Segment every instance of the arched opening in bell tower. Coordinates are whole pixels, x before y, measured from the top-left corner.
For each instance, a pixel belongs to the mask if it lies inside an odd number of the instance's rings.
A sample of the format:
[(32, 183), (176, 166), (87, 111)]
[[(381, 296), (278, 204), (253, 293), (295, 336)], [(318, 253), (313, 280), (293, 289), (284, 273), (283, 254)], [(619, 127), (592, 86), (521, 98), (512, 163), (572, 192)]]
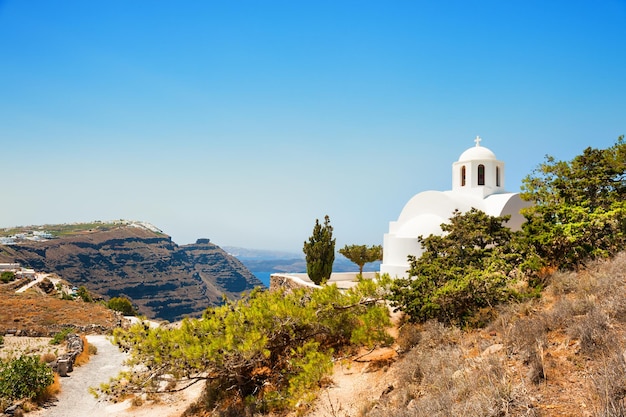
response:
[(478, 165), (478, 185), (485, 185), (485, 167), (483, 164), (479, 164), (481, 165)]

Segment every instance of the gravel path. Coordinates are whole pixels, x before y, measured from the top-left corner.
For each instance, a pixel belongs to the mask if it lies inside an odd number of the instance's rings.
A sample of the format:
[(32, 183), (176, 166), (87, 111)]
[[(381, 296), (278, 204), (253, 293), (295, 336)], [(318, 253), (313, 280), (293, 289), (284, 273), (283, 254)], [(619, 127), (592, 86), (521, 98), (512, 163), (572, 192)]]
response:
[(89, 391), (90, 386), (96, 388), (103, 382), (108, 382), (111, 377), (117, 376), (123, 367), (122, 363), (127, 357), (104, 336), (90, 335), (86, 337), (89, 343), (97, 347), (98, 351), (97, 355), (91, 356), (88, 363), (80, 367), (76, 367), (69, 377), (61, 378), (61, 391), (56, 402), (47, 407), (28, 414), (29, 417), (173, 417), (179, 417), (189, 405), (198, 399), (202, 392), (203, 384), (197, 384), (185, 391), (169, 395), (163, 395), (158, 404), (146, 404), (140, 407), (133, 407), (130, 400), (118, 403), (112, 403), (96, 399)]
[(79, 367), (75, 367), (73, 372), (67, 377), (61, 378), (61, 392), (58, 397), (58, 401), (50, 406), (29, 415), (40, 417), (73, 417), (96, 416), (108, 416), (120, 410), (116, 405), (98, 400), (89, 392), (89, 387), (97, 387), (103, 382), (108, 382), (110, 378), (118, 375), (122, 368), (122, 363), (127, 357), (103, 335), (90, 335), (86, 337), (89, 343), (97, 347), (98, 353), (92, 356), (87, 364)]

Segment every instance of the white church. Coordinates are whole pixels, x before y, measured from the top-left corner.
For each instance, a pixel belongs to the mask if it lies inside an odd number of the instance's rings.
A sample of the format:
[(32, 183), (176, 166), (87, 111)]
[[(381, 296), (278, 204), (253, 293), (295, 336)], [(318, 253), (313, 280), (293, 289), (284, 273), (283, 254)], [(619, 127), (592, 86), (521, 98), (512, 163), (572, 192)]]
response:
[(519, 210), (530, 205), (519, 197), (519, 193), (512, 193), (505, 191), (504, 184), (505, 174), (503, 162), (498, 160), (491, 150), (480, 145), (481, 137), (476, 137), (474, 146), (462, 153), (457, 161), (452, 164), (452, 189), (447, 191), (423, 191), (412, 197), (404, 207), (396, 221), (390, 222), (389, 232), (384, 235), (383, 250), (383, 259), (380, 269), (381, 274), (386, 272), (392, 277), (406, 277), (409, 268), (408, 255), (420, 256), (423, 250), (418, 240), (419, 235), (426, 237), (432, 234), (443, 234), (440, 225), (449, 221), (455, 209), (465, 212), (475, 208), (493, 216), (512, 215), (506, 226), (518, 231), (525, 220)]

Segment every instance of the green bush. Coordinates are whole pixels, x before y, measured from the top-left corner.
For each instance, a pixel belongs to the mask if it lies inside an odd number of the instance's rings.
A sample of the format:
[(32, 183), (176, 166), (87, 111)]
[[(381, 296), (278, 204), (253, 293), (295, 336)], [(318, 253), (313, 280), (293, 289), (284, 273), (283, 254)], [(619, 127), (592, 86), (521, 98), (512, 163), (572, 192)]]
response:
[(125, 315), (130, 316), (137, 315), (137, 311), (134, 308), (131, 302), (128, 298), (124, 297), (113, 297), (108, 301), (107, 306), (109, 309), (120, 312)]
[(624, 179), (625, 172), (626, 144), (622, 135), (614, 145), (606, 149), (586, 148), (581, 155), (576, 156), (570, 161), (560, 161), (550, 156), (523, 180), (521, 197), (534, 205), (521, 210), (527, 221), (522, 226), (529, 243), (534, 247), (538, 254), (552, 266), (563, 269), (574, 269), (586, 264), (590, 259), (611, 257), (623, 249), (626, 242), (626, 183)]
[(93, 298), (87, 289), (83, 286), (79, 287), (76, 293), (84, 302), (93, 302)]
[(66, 328), (55, 334), (51, 341), (49, 343), (52, 345), (58, 345), (63, 342), (66, 338), (68, 334), (72, 333), (73, 330), (70, 328)]
[(13, 401), (34, 398), (43, 392), (45, 388), (52, 384), (54, 380), (53, 372), (51, 368), (41, 361), (39, 357), (35, 356), (23, 356), (7, 362), (0, 362), (0, 397), (6, 401)]
[(420, 258), (410, 256), (409, 278), (395, 280), (391, 288), (392, 292), (391, 300), (394, 306), (408, 314), (412, 322), (421, 322), (434, 318), (443, 322), (469, 326), (482, 324), (489, 315), (489, 309), (508, 299), (520, 295), (511, 291), (515, 278), (530, 275), (534, 266), (532, 254), (519, 252), (518, 234), (514, 234), (504, 223), (508, 221), (509, 216), (495, 217), (473, 208), (464, 214), (456, 209), (449, 223), (442, 224), (441, 228), (445, 235), (420, 236), (418, 240), (423, 245), (424, 251)]
[(14, 280), (16, 277), (14, 273), (10, 271), (5, 271), (0, 274), (0, 281), (4, 282), (2, 283), (7, 283)]

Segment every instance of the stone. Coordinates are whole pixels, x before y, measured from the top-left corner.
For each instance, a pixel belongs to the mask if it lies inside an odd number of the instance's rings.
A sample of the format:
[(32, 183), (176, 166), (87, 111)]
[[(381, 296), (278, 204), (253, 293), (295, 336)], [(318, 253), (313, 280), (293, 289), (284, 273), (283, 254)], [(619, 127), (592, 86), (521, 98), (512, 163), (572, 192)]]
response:
[(61, 377), (66, 377), (68, 372), (69, 365), (69, 361), (66, 359), (60, 359), (57, 361), (58, 367), (57, 365), (58, 372)]
[(495, 344), (486, 348), (481, 354), (481, 356), (488, 356), (493, 354), (503, 349), (505, 345), (501, 344)]

